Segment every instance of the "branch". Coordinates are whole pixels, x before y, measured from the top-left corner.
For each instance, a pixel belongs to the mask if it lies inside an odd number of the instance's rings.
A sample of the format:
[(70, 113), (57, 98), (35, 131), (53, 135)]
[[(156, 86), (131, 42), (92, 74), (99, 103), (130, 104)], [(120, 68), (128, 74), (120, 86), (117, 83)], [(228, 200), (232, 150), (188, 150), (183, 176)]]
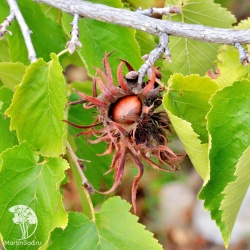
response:
[(147, 16), (151, 16), (150, 17), (154, 15), (168, 15), (166, 16), (170, 17), (170, 13), (172, 13), (181, 14), (182, 12), (180, 8), (181, 7), (175, 6), (168, 6), (164, 8), (151, 8), (144, 10), (143, 11), (140, 7), (137, 11), (136, 9), (136, 13), (142, 14)]
[(78, 24), (79, 16), (78, 14), (74, 14), (74, 18), (71, 24), (72, 25), (72, 29), (71, 33), (70, 33), (72, 37), (70, 41), (68, 43), (67, 41), (66, 47), (67, 47), (70, 54), (73, 54), (76, 48), (76, 46), (80, 47), (81, 49), (82, 45), (78, 38), (79, 38), (79, 31)]
[(200, 25), (182, 23), (178, 22), (174, 22), (152, 18), (147, 16), (142, 16), (141, 14), (123, 9), (115, 8), (99, 4), (94, 4), (86, 1), (78, 0), (36, 0), (36, 2), (44, 3), (62, 10), (72, 15), (76, 13), (83, 17), (89, 18), (109, 23), (111, 23), (144, 31), (158, 36), (160, 32), (175, 36), (197, 40), (205, 42), (209, 42), (221, 44), (235, 45), (235, 43), (246, 44), (250, 44), (250, 30), (237, 30), (216, 28)]
[(83, 169), (85, 169), (85, 167), (83, 163), (75, 154), (68, 141), (67, 143), (67, 148), (68, 152), (70, 155), (74, 164), (75, 165), (80, 176), (82, 181), (82, 186), (87, 189), (90, 194), (92, 194), (94, 193), (94, 189), (90, 183), (85, 176), (83, 172)]
[(93, 205), (92, 201), (90, 197), (91, 196), (89, 195), (94, 193), (94, 190), (92, 186), (88, 181), (83, 172), (82, 166), (79, 164), (79, 160), (77, 156), (75, 154), (68, 141), (67, 142), (67, 149), (70, 156), (82, 180), (83, 192), (84, 192), (88, 202), (92, 217), (92, 220), (95, 221), (95, 214)]
[(21, 13), (17, 4), (16, 0), (7, 0), (8, 4), (9, 4), (11, 13), (13, 13), (19, 24), (21, 31), (23, 35), (24, 39), (28, 52), (28, 57), (31, 63), (37, 60), (36, 55), (31, 39), (30, 34), (31, 32), (28, 27)]
[(244, 65), (248, 65), (250, 61), (250, 56), (242, 46), (240, 43), (236, 43), (235, 46), (238, 50), (240, 59), (240, 62)]
[(12, 35), (12, 33), (6, 29), (8, 28), (6, 27), (9, 27), (13, 21), (15, 17), (14, 13), (15, 12), (11, 11), (9, 16), (5, 18), (4, 22), (1, 24), (0, 25), (0, 39), (5, 35), (3, 34), (8, 33)]
[(166, 59), (170, 62), (171, 62), (170, 57), (171, 59), (171, 55), (168, 48), (168, 35), (165, 33), (163, 33), (159, 35), (159, 39), (160, 41), (158, 46), (152, 51), (151, 51), (149, 55), (147, 55), (147, 59), (143, 65), (141, 67), (138, 72), (139, 74), (138, 83), (142, 84), (143, 78), (150, 66), (153, 65), (156, 60), (164, 53)]

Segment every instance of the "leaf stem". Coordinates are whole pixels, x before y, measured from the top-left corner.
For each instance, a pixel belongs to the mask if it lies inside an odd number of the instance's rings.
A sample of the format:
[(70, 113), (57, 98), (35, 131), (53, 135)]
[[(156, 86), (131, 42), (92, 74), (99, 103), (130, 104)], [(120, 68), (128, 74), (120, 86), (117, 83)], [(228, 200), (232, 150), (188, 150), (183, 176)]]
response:
[(67, 150), (75, 166), (77, 171), (79, 174), (81, 178), (81, 182), (83, 189), (82, 189), (88, 201), (89, 206), (91, 211), (92, 219), (94, 222), (95, 220), (95, 213), (92, 201), (89, 194), (94, 192), (94, 190), (92, 186), (89, 182), (85, 176), (83, 172), (83, 170), (79, 163), (79, 159), (78, 158), (74, 152), (69, 142), (67, 140)]
[(141, 85), (143, 81), (143, 78), (147, 72), (151, 65), (153, 65), (156, 60), (164, 53), (165, 59), (170, 62), (171, 62), (171, 55), (168, 48), (168, 35), (165, 33), (160, 33), (159, 36), (159, 43), (157, 47), (148, 54), (145, 62), (138, 71), (139, 75), (138, 81)]
[(79, 16), (78, 14), (74, 14), (74, 16), (73, 20), (71, 24), (72, 28), (72, 31), (70, 32), (71, 36), (71, 39), (68, 43), (67, 41), (66, 47), (67, 47), (70, 54), (73, 54), (76, 48), (77, 47), (81, 48), (82, 46), (82, 45), (78, 38), (79, 38), (79, 30), (78, 26)]
[(247, 52), (242, 46), (240, 43), (235, 43), (235, 47), (238, 49), (240, 61), (243, 65), (248, 65), (250, 61), (250, 56)]
[(9, 27), (15, 18), (15, 15), (13, 11), (10, 11), (10, 15), (6, 17), (4, 21), (2, 21), (4, 22), (0, 24), (0, 39), (7, 33), (9, 33), (11, 36), (12, 34), (11, 32), (7, 30), (7, 27)]
[(65, 49), (63, 50), (57, 54), (57, 57), (59, 57), (65, 53), (68, 52), (68, 49)]

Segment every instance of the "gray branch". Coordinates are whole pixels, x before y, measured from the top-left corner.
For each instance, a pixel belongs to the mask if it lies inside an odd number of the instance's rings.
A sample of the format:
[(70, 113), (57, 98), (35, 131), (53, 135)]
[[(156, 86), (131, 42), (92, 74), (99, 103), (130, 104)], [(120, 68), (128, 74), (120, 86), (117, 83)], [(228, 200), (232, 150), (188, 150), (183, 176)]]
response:
[(240, 43), (236, 43), (235, 46), (238, 50), (240, 59), (240, 62), (244, 65), (248, 65), (250, 61), (250, 56), (247, 52), (242, 46)]
[(157, 47), (152, 51), (148, 54), (145, 62), (141, 67), (138, 72), (139, 74), (138, 82), (141, 84), (142, 84), (143, 78), (146, 73), (150, 67), (150, 66), (155, 64), (153, 63), (164, 53), (166, 60), (170, 61), (171, 55), (168, 49), (168, 35), (165, 33), (163, 33), (159, 35), (159, 43)]
[(136, 13), (142, 14), (143, 15), (150, 16), (150, 17), (156, 14), (159, 15), (165, 15), (169, 17), (170, 17), (170, 13), (172, 13), (181, 14), (182, 12), (180, 8), (181, 7), (175, 6), (168, 6), (164, 8), (150, 8), (143, 10), (140, 8), (137, 10), (136, 9)]
[(32, 42), (30, 35), (31, 32), (28, 27), (21, 13), (17, 4), (16, 0), (7, 0), (8, 3), (10, 7), (11, 12), (14, 13), (15, 17), (19, 24), (21, 31), (23, 35), (26, 46), (28, 51), (28, 55), (30, 62), (33, 62), (37, 60), (36, 55)]
[(210, 27), (201, 25), (189, 24), (156, 19), (147, 16), (143, 16), (138, 13), (122, 9), (115, 8), (99, 4), (94, 4), (86, 1), (78, 0), (36, 0), (37, 2), (44, 3), (62, 10), (72, 15), (76, 13), (83, 17), (111, 23), (144, 31), (151, 34), (158, 35), (161, 33), (166, 33), (170, 35), (197, 40), (205, 42), (209, 42), (221, 44), (235, 45), (236, 43), (245, 44), (250, 44), (250, 30), (236, 30)]
[(0, 40), (6, 33), (10, 33), (8, 34), (12, 35), (12, 33), (6, 29), (11, 25), (11, 24), (13, 21), (15, 17), (15, 15), (13, 11), (10, 11), (10, 15), (6, 17), (2, 24), (0, 24)]
[(73, 54), (76, 48), (77, 47), (81, 48), (82, 46), (81, 42), (79, 40), (79, 31), (78, 24), (79, 16), (78, 14), (74, 14), (74, 16), (73, 20), (71, 24), (72, 26), (72, 30), (70, 34), (71, 34), (71, 40), (68, 42), (67, 43), (66, 47), (67, 47), (70, 54)]

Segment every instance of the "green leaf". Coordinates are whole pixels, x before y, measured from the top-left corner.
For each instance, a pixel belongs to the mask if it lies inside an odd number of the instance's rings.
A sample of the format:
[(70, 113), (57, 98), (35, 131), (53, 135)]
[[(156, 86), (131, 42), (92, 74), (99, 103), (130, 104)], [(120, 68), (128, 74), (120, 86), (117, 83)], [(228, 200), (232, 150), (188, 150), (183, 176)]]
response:
[(157, 45), (157, 43), (155, 41), (154, 36), (145, 32), (138, 30), (136, 32), (136, 38), (139, 44), (141, 53), (143, 55), (148, 54), (153, 50), (154, 50)]
[(209, 177), (209, 172), (208, 151), (208, 143), (202, 143), (198, 137), (200, 136), (196, 133), (195, 133), (193, 128), (192, 127), (191, 123), (188, 122), (174, 115), (169, 111), (168, 111), (166, 106), (164, 105), (175, 131), (176, 132), (184, 147), (186, 152), (188, 155), (193, 165), (198, 173), (202, 178), (202, 179), (206, 181)]
[[(173, 73), (178, 72), (184, 74), (189, 74), (194, 73), (204, 75), (206, 71), (214, 67), (214, 60), (216, 59), (217, 51), (219, 45), (206, 42), (202, 42), (184, 38), (170, 36), (169, 46), (172, 56), (172, 63), (165, 62), (165, 68), (171, 70)], [(221, 28), (230, 28), (232, 24), (236, 22), (235, 18), (230, 12), (216, 4), (211, 0), (169, 0), (166, 5), (176, 5), (180, 6), (182, 10), (182, 14), (175, 15), (171, 16), (171, 20), (177, 22), (181, 22), (193, 24), (203, 24), (203, 25)]]
[[(5, 37), (0, 40), (0, 62), (5, 62), (10, 61), (10, 53), (8, 43), (8, 37), (12, 36), (11, 35), (7, 33), (3, 36)], [(10, 13), (10, 10), (7, 1), (3, 0), (0, 0), (0, 7), (1, 5), (0, 12), (0, 25), (4, 20)], [(7, 30), (11, 30), (11, 26), (7, 28)]]
[[(28, 56), (28, 52), (26, 47), (22, 33), (18, 24), (16, 20), (15, 20), (9, 29), (14, 35), (10, 36), (8, 36), (8, 44), (10, 56), (10, 60), (13, 62), (17, 62), (25, 64), (25, 65), (29, 65), (30, 63)], [(31, 38), (32, 40), (32, 36), (31, 34)]]
[(1, 63), (0, 64), (0, 80), (3, 82), (4, 86), (8, 87), (9, 89), (14, 90), (16, 85), (20, 84), (22, 79), (25, 72), (26, 67), (21, 63), (3, 62)]
[[(248, 189), (250, 184), (250, 170), (249, 166), (250, 158), (250, 147), (248, 147), (244, 152), (242, 156), (239, 160), (236, 166), (236, 170), (234, 175), (238, 178), (235, 181), (228, 184), (223, 192), (224, 198), (221, 204), (220, 210), (224, 211), (223, 212), (222, 215), (222, 221), (225, 223), (226, 227), (227, 234), (230, 235), (233, 229), (234, 224), (241, 205)], [(229, 241), (226, 241), (226, 245), (228, 245)]]
[(180, 74), (174, 74), (169, 80), (169, 89), (167, 97), (164, 99), (166, 104), (168, 101), (168, 109), (172, 111), (174, 114), (183, 119), (190, 122), (196, 133), (200, 135), (200, 140), (204, 143), (208, 142), (208, 138), (206, 126), (206, 119), (205, 117), (210, 108), (210, 104), (208, 102), (212, 94), (214, 94), (218, 89), (218, 85), (214, 81), (207, 77), (201, 77), (197, 75), (184, 76)]
[[(0, 12), (0, 23), (2, 23), (6, 17), (10, 14), (10, 9), (8, 5), (7, 1), (3, 0), (0, 0), (0, 7), (1, 5)], [(1, 39), (0, 44), (2, 41)]]
[(2, 0), (0, 0), (1, 7), (0, 12), (0, 22), (2, 23), (6, 17), (9, 13), (9, 9), (8, 4), (6, 1)]
[(95, 3), (99, 3), (105, 5), (106, 5), (117, 8), (122, 8), (123, 6), (122, 2), (119, 0), (114, 0), (116, 1), (112, 0), (90, 0), (89, 2)]
[[(84, 61), (89, 74), (94, 77), (95, 71), (93, 66), (97, 67), (102, 68), (102, 60), (106, 51), (108, 53), (115, 51), (114, 55), (109, 57), (109, 61), (112, 69), (117, 69), (119, 62), (118, 57), (129, 61), (134, 68), (138, 69), (142, 63), (141, 57), (138, 44), (135, 38), (135, 30), (122, 27), (116, 25), (88, 19), (81, 19), (79, 22), (79, 28), (83, 35), (80, 36), (80, 41), (83, 46), (79, 52), (83, 62)], [(70, 32), (71, 28), (69, 24), (72, 20), (71, 16), (64, 14), (63, 17), (63, 24), (68, 33)], [(116, 72), (114, 72), (113, 76), (116, 77)]]
[(131, 206), (131, 205), (117, 197), (112, 197), (104, 203), (99, 213), (95, 213), (95, 220), (89, 220), (85, 215), (77, 213), (69, 212), (69, 223), (65, 230), (57, 229), (52, 233), (51, 241), (52, 243), (48, 249), (51, 250), (60, 248), (61, 249), (83, 249), (87, 250), (98, 249), (106, 250), (121, 249), (144, 249), (142, 250), (151, 249), (163, 249), (150, 232), (146, 231), (144, 226), (138, 223), (138, 217), (135, 216), (128, 212)]
[[(235, 47), (224, 45), (220, 47), (218, 56), (218, 60), (216, 60), (216, 64), (220, 72), (219, 76), (216, 80), (217, 84), (218, 83), (221, 88), (232, 85), (233, 83), (234, 82), (243, 78), (247, 78), (250, 79), (250, 67), (249, 65), (243, 66), (240, 61), (239, 54), (238, 50)], [(249, 29), (250, 27), (250, 18), (246, 19), (248, 20), (244, 20), (234, 29)], [(250, 51), (250, 45), (248, 45), (248, 51)]]
[(214, 2), (220, 4), (222, 6), (227, 8), (231, 6), (233, 2), (232, 0), (227, 1), (229, 0), (214, 0)]
[(162, 7), (164, 5), (165, 1), (166, 0), (150, 0), (146, 1), (142, 0), (126, 0), (126, 2), (127, 2), (134, 7), (134, 11), (135, 10), (139, 8), (146, 9), (146, 8), (157, 7)]
[(248, 18), (241, 21), (235, 28), (241, 30), (245, 29), (249, 29), (250, 27), (250, 17), (248, 17)]
[(4, 115), (5, 110), (10, 106), (11, 101), (13, 94), (14, 93), (10, 90), (4, 87), (2, 88), (0, 88), (0, 153), (9, 148), (17, 144), (19, 144), (18, 143), (15, 132), (13, 130), (12, 133), (9, 129), (10, 125), (10, 119)]
[(215, 80), (221, 88), (232, 85), (233, 83), (234, 82), (243, 78), (247, 78), (250, 79), (250, 66), (243, 66), (240, 61), (238, 51), (235, 47), (224, 45), (220, 47), (218, 56), (218, 60), (216, 60), (216, 63), (218, 68), (220, 72), (219, 77)]
[(197, 75), (184, 76), (180, 74), (174, 74), (169, 81), (169, 91), (165, 96), (163, 102), (165, 108), (168, 113), (175, 130), (184, 145), (185, 149), (197, 171), (203, 179), (207, 179), (209, 170), (208, 159), (208, 133), (206, 127), (206, 115), (210, 108), (209, 101), (210, 97), (215, 93), (218, 88), (217, 84), (214, 81), (207, 77), (200, 77)]
[[(35, 214), (37, 218), (37, 222), (29, 225), (27, 242), (39, 242), (42, 246), (48, 239), (51, 231), (56, 227), (65, 227), (67, 223), (67, 214), (64, 209), (62, 203), (62, 198), (59, 189), (60, 182), (64, 179), (64, 172), (68, 167), (67, 162), (61, 158), (49, 158), (43, 159), (30, 148), (26, 142), (7, 150), (1, 155), (2, 165), (0, 175), (0, 231), (5, 242), (9, 241), (15, 244), (6, 246), (9, 249), (17, 249), (16, 241), (23, 242), (23, 240), (17, 241), (22, 238), (21, 226), (13, 219), (14, 215), (11, 211), (15, 206), (19, 205), (28, 206)], [(18, 245), (18, 249), (34, 249), (34, 245)]]
[[(230, 224), (234, 223), (235, 215), (229, 218), (226, 218), (227, 212), (223, 215), (224, 211), (220, 209), (225, 207), (226, 202), (222, 205), (225, 198), (225, 192), (228, 193), (228, 188), (224, 189), (229, 185), (235, 185), (231, 183), (237, 181), (235, 174), (236, 168), (241, 166), (246, 161), (243, 155), (245, 151), (250, 145), (250, 114), (249, 110), (250, 100), (250, 81), (245, 79), (236, 82), (231, 86), (225, 88), (219, 91), (212, 97), (211, 102), (212, 107), (207, 116), (208, 124), (208, 129), (211, 140), (211, 147), (209, 155), (210, 167), (210, 179), (203, 188), (199, 196), (200, 198), (205, 200), (205, 208), (211, 212), (211, 216), (220, 228), (224, 240), (227, 245), (229, 240), (231, 227)], [(243, 158), (243, 162), (239, 162), (241, 157)]]
[(52, 6), (45, 4), (39, 3), (39, 6), (42, 12), (53, 21), (55, 21), (59, 24), (61, 23), (61, 19), (62, 11), (60, 9), (52, 7)]
[(11, 129), (16, 129), (18, 138), (20, 141), (25, 140), (33, 147), (44, 155), (49, 156), (57, 156), (65, 152), (66, 128), (66, 124), (62, 121), (65, 117), (66, 93), (66, 86), (62, 72), (62, 69), (55, 54), (51, 55), (52, 60), (47, 63), (40, 59), (28, 67), (23, 79), (22, 84), (16, 88), (12, 103), (6, 114), (11, 117)]
[[(9, 62), (10, 60), (10, 54), (8, 46), (7, 38), (5, 37), (1, 40), (0, 41), (0, 52), (1, 50), (0, 57), (0, 62)], [(5, 36), (7, 36), (6, 34)]]

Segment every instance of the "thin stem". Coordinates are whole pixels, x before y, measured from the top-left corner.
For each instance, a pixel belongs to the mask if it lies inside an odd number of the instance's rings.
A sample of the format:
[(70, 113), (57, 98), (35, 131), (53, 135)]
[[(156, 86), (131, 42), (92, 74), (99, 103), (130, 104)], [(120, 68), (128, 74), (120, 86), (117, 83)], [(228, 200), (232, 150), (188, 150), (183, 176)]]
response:
[(69, 51), (67, 50), (69, 49), (65, 49), (63, 50), (57, 54), (57, 57), (59, 57)]
[(159, 39), (160, 41), (157, 47), (152, 51), (151, 51), (149, 55), (147, 55), (147, 59), (143, 65), (141, 67), (138, 72), (139, 74), (139, 75), (138, 81), (141, 85), (143, 81), (143, 78), (147, 72), (151, 65), (153, 65), (156, 60), (164, 53), (166, 59), (169, 61), (171, 56), (168, 47), (168, 36), (166, 33), (162, 33), (159, 35)]
[(74, 16), (73, 20), (71, 24), (72, 26), (72, 30), (70, 34), (71, 34), (71, 39), (68, 43), (67, 41), (66, 47), (67, 47), (70, 54), (73, 54), (77, 46), (81, 48), (82, 46), (81, 42), (79, 40), (79, 30), (78, 26), (79, 16), (78, 14), (74, 14)]
[(240, 43), (236, 43), (235, 46), (238, 50), (240, 59), (240, 62), (244, 65), (248, 65), (250, 61), (250, 56), (247, 52), (242, 46)]
[(28, 27), (21, 13), (17, 4), (16, 0), (7, 0), (8, 3), (10, 7), (11, 12), (13, 12), (19, 24), (21, 31), (23, 35), (24, 39), (28, 52), (28, 57), (31, 63), (36, 61), (37, 60), (36, 55), (36, 53), (34, 49), (30, 35), (31, 32)]
[[(94, 190), (92, 186), (89, 182), (85, 176), (83, 172), (83, 168), (79, 163), (79, 159), (74, 152), (70, 144), (69, 143), (68, 141), (67, 144), (67, 149), (76, 167), (78, 171), (82, 181), (82, 185), (91, 193), (93, 189)], [(84, 167), (85, 168), (86, 168), (83, 163), (82, 163)]]
[(80, 166), (78, 157), (77, 157), (68, 141), (67, 142), (67, 148), (69, 155), (70, 155), (73, 162), (81, 178), (83, 189), (84, 192), (87, 198), (91, 212), (92, 215), (92, 219), (95, 220), (95, 215), (94, 209), (91, 198), (90, 197), (90, 192), (91, 194), (94, 190), (92, 186), (87, 179), (84, 174), (81, 166)]
[(0, 24), (0, 39), (6, 34), (4, 33), (8, 33), (12, 35), (12, 33), (6, 29), (9, 27), (13, 21), (15, 17), (15, 15), (13, 11), (10, 11), (10, 15), (6, 17), (2, 24)]
[(136, 13), (142, 14), (143, 15), (150, 16), (150, 17), (156, 14), (159, 15), (165, 15), (170, 16), (170, 12), (171, 13), (181, 14), (182, 12), (180, 8), (181, 7), (175, 6), (166, 6), (168, 7), (160, 8), (150, 8), (143, 10), (140, 8), (137, 10), (136, 9)]

